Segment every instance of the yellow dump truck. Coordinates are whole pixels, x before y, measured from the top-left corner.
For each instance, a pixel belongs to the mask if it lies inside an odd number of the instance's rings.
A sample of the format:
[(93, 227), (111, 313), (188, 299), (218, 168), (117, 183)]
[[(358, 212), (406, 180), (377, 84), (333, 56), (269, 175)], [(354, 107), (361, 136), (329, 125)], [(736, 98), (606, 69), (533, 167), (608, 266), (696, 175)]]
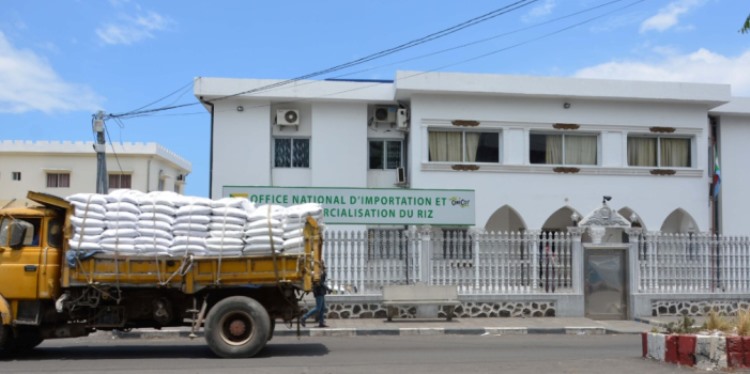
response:
[(208, 345), (220, 357), (251, 357), (261, 350), (272, 337), (276, 320), (292, 324), (301, 314), (298, 300), (320, 278), (321, 238), (317, 222), (308, 216), (304, 229), (304, 250), (295, 254), (273, 253), (231, 257), (211, 256), (119, 256), (115, 254), (101, 254), (82, 256), (69, 247), (68, 240), (72, 235), (71, 218), (73, 207), (63, 198), (29, 191), (28, 198), (40, 206), (0, 209), (0, 313), (2, 320), (0, 331), (0, 350), (10, 354), (34, 348), (46, 339), (78, 337), (102, 330), (122, 330), (190, 326), (194, 334), (202, 328)]

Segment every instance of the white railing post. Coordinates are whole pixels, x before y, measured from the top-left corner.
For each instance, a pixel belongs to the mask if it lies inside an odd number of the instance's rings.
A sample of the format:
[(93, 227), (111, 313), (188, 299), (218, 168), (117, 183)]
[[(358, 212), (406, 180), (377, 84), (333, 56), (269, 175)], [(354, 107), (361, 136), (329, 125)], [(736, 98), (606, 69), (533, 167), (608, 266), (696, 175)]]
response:
[(421, 278), (417, 281), (428, 285), (433, 284), (432, 279), (433, 279), (432, 270), (433, 260), (432, 235), (432, 228), (428, 225), (419, 228), (419, 235), (421, 243), (421, 254), (420, 252), (421, 260), (419, 264), (421, 271)]
[(583, 257), (583, 247), (581, 239), (584, 229), (577, 227), (568, 227), (568, 233), (570, 234), (572, 257), (571, 261), (572, 271), (572, 289), (574, 294), (579, 295), (583, 295), (583, 285), (584, 281), (583, 266), (584, 262)]
[(526, 238), (531, 245), (530, 246), (531, 255), (530, 257), (532, 261), (531, 268), (532, 273), (531, 276), (532, 283), (531, 286), (531, 291), (536, 292), (538, 285), (539, 258), (539, 233), (535, 231), (530, 232), (526, 233)]
[(472, 261), (474, 273), (473, 292), (471, 293), (477, 293), (481, 288), (480, 281), (482, 278), (482, 274), (481, 269), (482, 263), (480, 255), (481, 246), (479, 245), (480, 237), (484, 235), (483, 230), (478, 228), (473, 230), (470, 235), (472, 248)]
[(625, 230), (627, 232), (629, 244), (628, 255), (629, 283), (630, 289), (630, 293), (633, 294), (640, 292), (641, 277), (641, 273), (638, 258), (639, 258), (640, 238), (642, 232), (642, 228), (630, 228)]

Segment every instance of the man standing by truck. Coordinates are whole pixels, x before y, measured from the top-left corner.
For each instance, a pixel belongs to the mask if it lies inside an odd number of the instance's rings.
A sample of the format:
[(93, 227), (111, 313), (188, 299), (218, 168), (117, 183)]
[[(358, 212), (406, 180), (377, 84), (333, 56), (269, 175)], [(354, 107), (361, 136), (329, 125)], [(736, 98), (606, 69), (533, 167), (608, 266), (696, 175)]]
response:
[(315, 298), (316, 306), (302, 316), (300, 322), (304, 328), (306, 325), (305, 320), (313, 315), (317, 313), (318, 319), (318, 327), (323, 328), (330, 327), (325, 324), (325, 316), (326, 312), (325, 303), (325, 296), (328, 291), (328, 287), (326, 285), (326, 276), (327, 274), (324, 262), (321, 260), (320, 264), (321, 274), (319, 282), (313, 286), (313, 294)]

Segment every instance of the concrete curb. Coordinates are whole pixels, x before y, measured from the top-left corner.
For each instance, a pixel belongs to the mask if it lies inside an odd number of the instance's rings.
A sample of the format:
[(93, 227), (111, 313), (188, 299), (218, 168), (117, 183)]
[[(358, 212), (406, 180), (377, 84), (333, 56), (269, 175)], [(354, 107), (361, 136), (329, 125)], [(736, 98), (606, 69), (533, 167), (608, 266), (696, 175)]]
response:
[(746, 369), (750, 367), (750, 337), (691, 334), (679, 335), (675, 334), (649, 333), (645, 332), (642, 335), (642, 346), (643, 357), (682, 366), (695, 367), (702, 370), (725, 370)]
[[(540, 334), (545, 335), (549, 334), (562, 335), (595, 335), (616, 334), (639, 335), (641, 332), (619, 331), (596, 326), (597, 327), (478, 327), (456, 328), (431, 327), (373, 328), (307, 328), (299, 330), (299, 336), (320, 337), (388, 336), (425, 336), (458, 335), (484, 336), (489, 335), (499, 336), (504, 335), (523, 335)], [(189, 338), (191, 334), (189, 330), (181, 329), (164, 329), (160, 330), (147, 330), (123, 331), (116, 330), (109, 332), (102, 332), (108, 334), (111, 339), (166, 339)], [(297, 336), (297, 329), (277, 328), (274, 333), (274, 337), (289, 336)], [(203, 338), (203, 331), (196, 332), (196, 337)]]

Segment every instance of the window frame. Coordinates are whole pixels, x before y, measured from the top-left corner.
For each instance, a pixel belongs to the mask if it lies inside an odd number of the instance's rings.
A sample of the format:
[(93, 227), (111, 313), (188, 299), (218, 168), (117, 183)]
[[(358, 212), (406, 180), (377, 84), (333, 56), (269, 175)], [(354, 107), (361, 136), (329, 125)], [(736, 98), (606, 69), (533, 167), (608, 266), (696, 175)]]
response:
[[(108, 188), (123, 189), (131, 189), (132, 187), (132, 174), (128, 173), (109, 173), (108, 176)], [(123, 177), (128, 177), (128, 184), (127, 188), (122, 186), (122, 181)], [(112, 180), (111, 178), (113, 177), (117, 177), (118, 181), (117, 186), (113, 186)]]
[[(532, 131), (529, 132), (528, 141), (529, 139), (528, 158), (529, 165), (535, 166), (540, 165), (568, 166), (569, 167), (590, 167), (599, 166), (601, 161), (601, 133), (597, 132), (585, 132), (565, 133), (546, 131)], [(532, 154), (532, 142), (531, 137), (536, 135), (551, 136), (561, 136), (561, 149), (562, 163), (532, 162), (531, 152)], [(569, 163), (565, 160), (566, 156), (566, 137), (593, 137), (596, 139), (596, 148), (595, 153), (596, 161), (592, 164), (575, 164)]]
[[(399, 168), (404, 167), (403, 163), (404, 155), (404, 141), (401, 139), (379, 139), (375, 138), (373, 139), (368, 139), (368, 170), (395, 170)], [(383, 148), (383, 153), (381, 158), (382, 168), (373, 168), (370, 162), (372, 149), (370, 145), (374, 142), (378, 142), (382, 144)], [(388, 167), (388, 142), (399, 143), (398, 166), (391, 168)]]
[[(273, 168), (284, 169), (309, 169), (311, 166), (311, 159), (310, 159), (312, 143), (309, 137), (285, 137), (273, 137), (273, 156), (271, 160)], [(290, 149), (294, 150), (294, 142), (303, 140), (308, 142), (307, 149), (307, 154), (306, 158), (307, 164), (306, 166), (294, 166), (293, 158), (290, 152), (289, 166), (277, 166), (276, 164), (277, 154), (276, 156), (277, 149), (277, 145), (276, 147), (277, 140), (290, 140)]]
[[(46, 172), (46, 188), (70, 188), (71, 176), (71, 172)], [(51, 186), (51, 179), (49, 178), (54, 178), (55, 183)], [(61, 178), (65, 176), (68, 178)]]
[(11, 175), (12, 180), (15, 181), (21, 181), (22, 179), (22, 173), (19, 171), (13, 171)]
[[(647, 168), (651, 169), (655, 168), (660, 169), (696, 169), (697, 167), (694, 161), (695, 135), (689, 135), (671, 134), (671, 136), (667, 136), (658, 134), (644, 133), (630, 133), (626, 135), (625, 160), (627, 167), (632, 168)], [(656, 165), (646, 165), (642, 166), (630, 164), (630, 151), (629, 142), (631, 138), (639, 138), (656, 139)], [(689, 166), (662, 166), (662, 144), (661, 139), (671, 139), (688, 140), (688, 162)]]
[[(484, 128), (480, 129), (472, 128), (462, 128), (428, 127), (427, 130), (426, 144), (427, 154), (427, 162), (433, 164), (468, 164), (472, 165), (476, 164), (491, 165), (501, 165), (503, 160), (502, 155), (503, 142), (502, 135), (502, 129), (496, 128)], [(430, 134), (433, 132), (446, 132), (461, 133), (461, 161), (436, 161), (430, 159)], [(481, 134), (485, 133), (497, 135), (497, 162), (475, 161), (466, 161), (466, 133), (472, 133)]]

